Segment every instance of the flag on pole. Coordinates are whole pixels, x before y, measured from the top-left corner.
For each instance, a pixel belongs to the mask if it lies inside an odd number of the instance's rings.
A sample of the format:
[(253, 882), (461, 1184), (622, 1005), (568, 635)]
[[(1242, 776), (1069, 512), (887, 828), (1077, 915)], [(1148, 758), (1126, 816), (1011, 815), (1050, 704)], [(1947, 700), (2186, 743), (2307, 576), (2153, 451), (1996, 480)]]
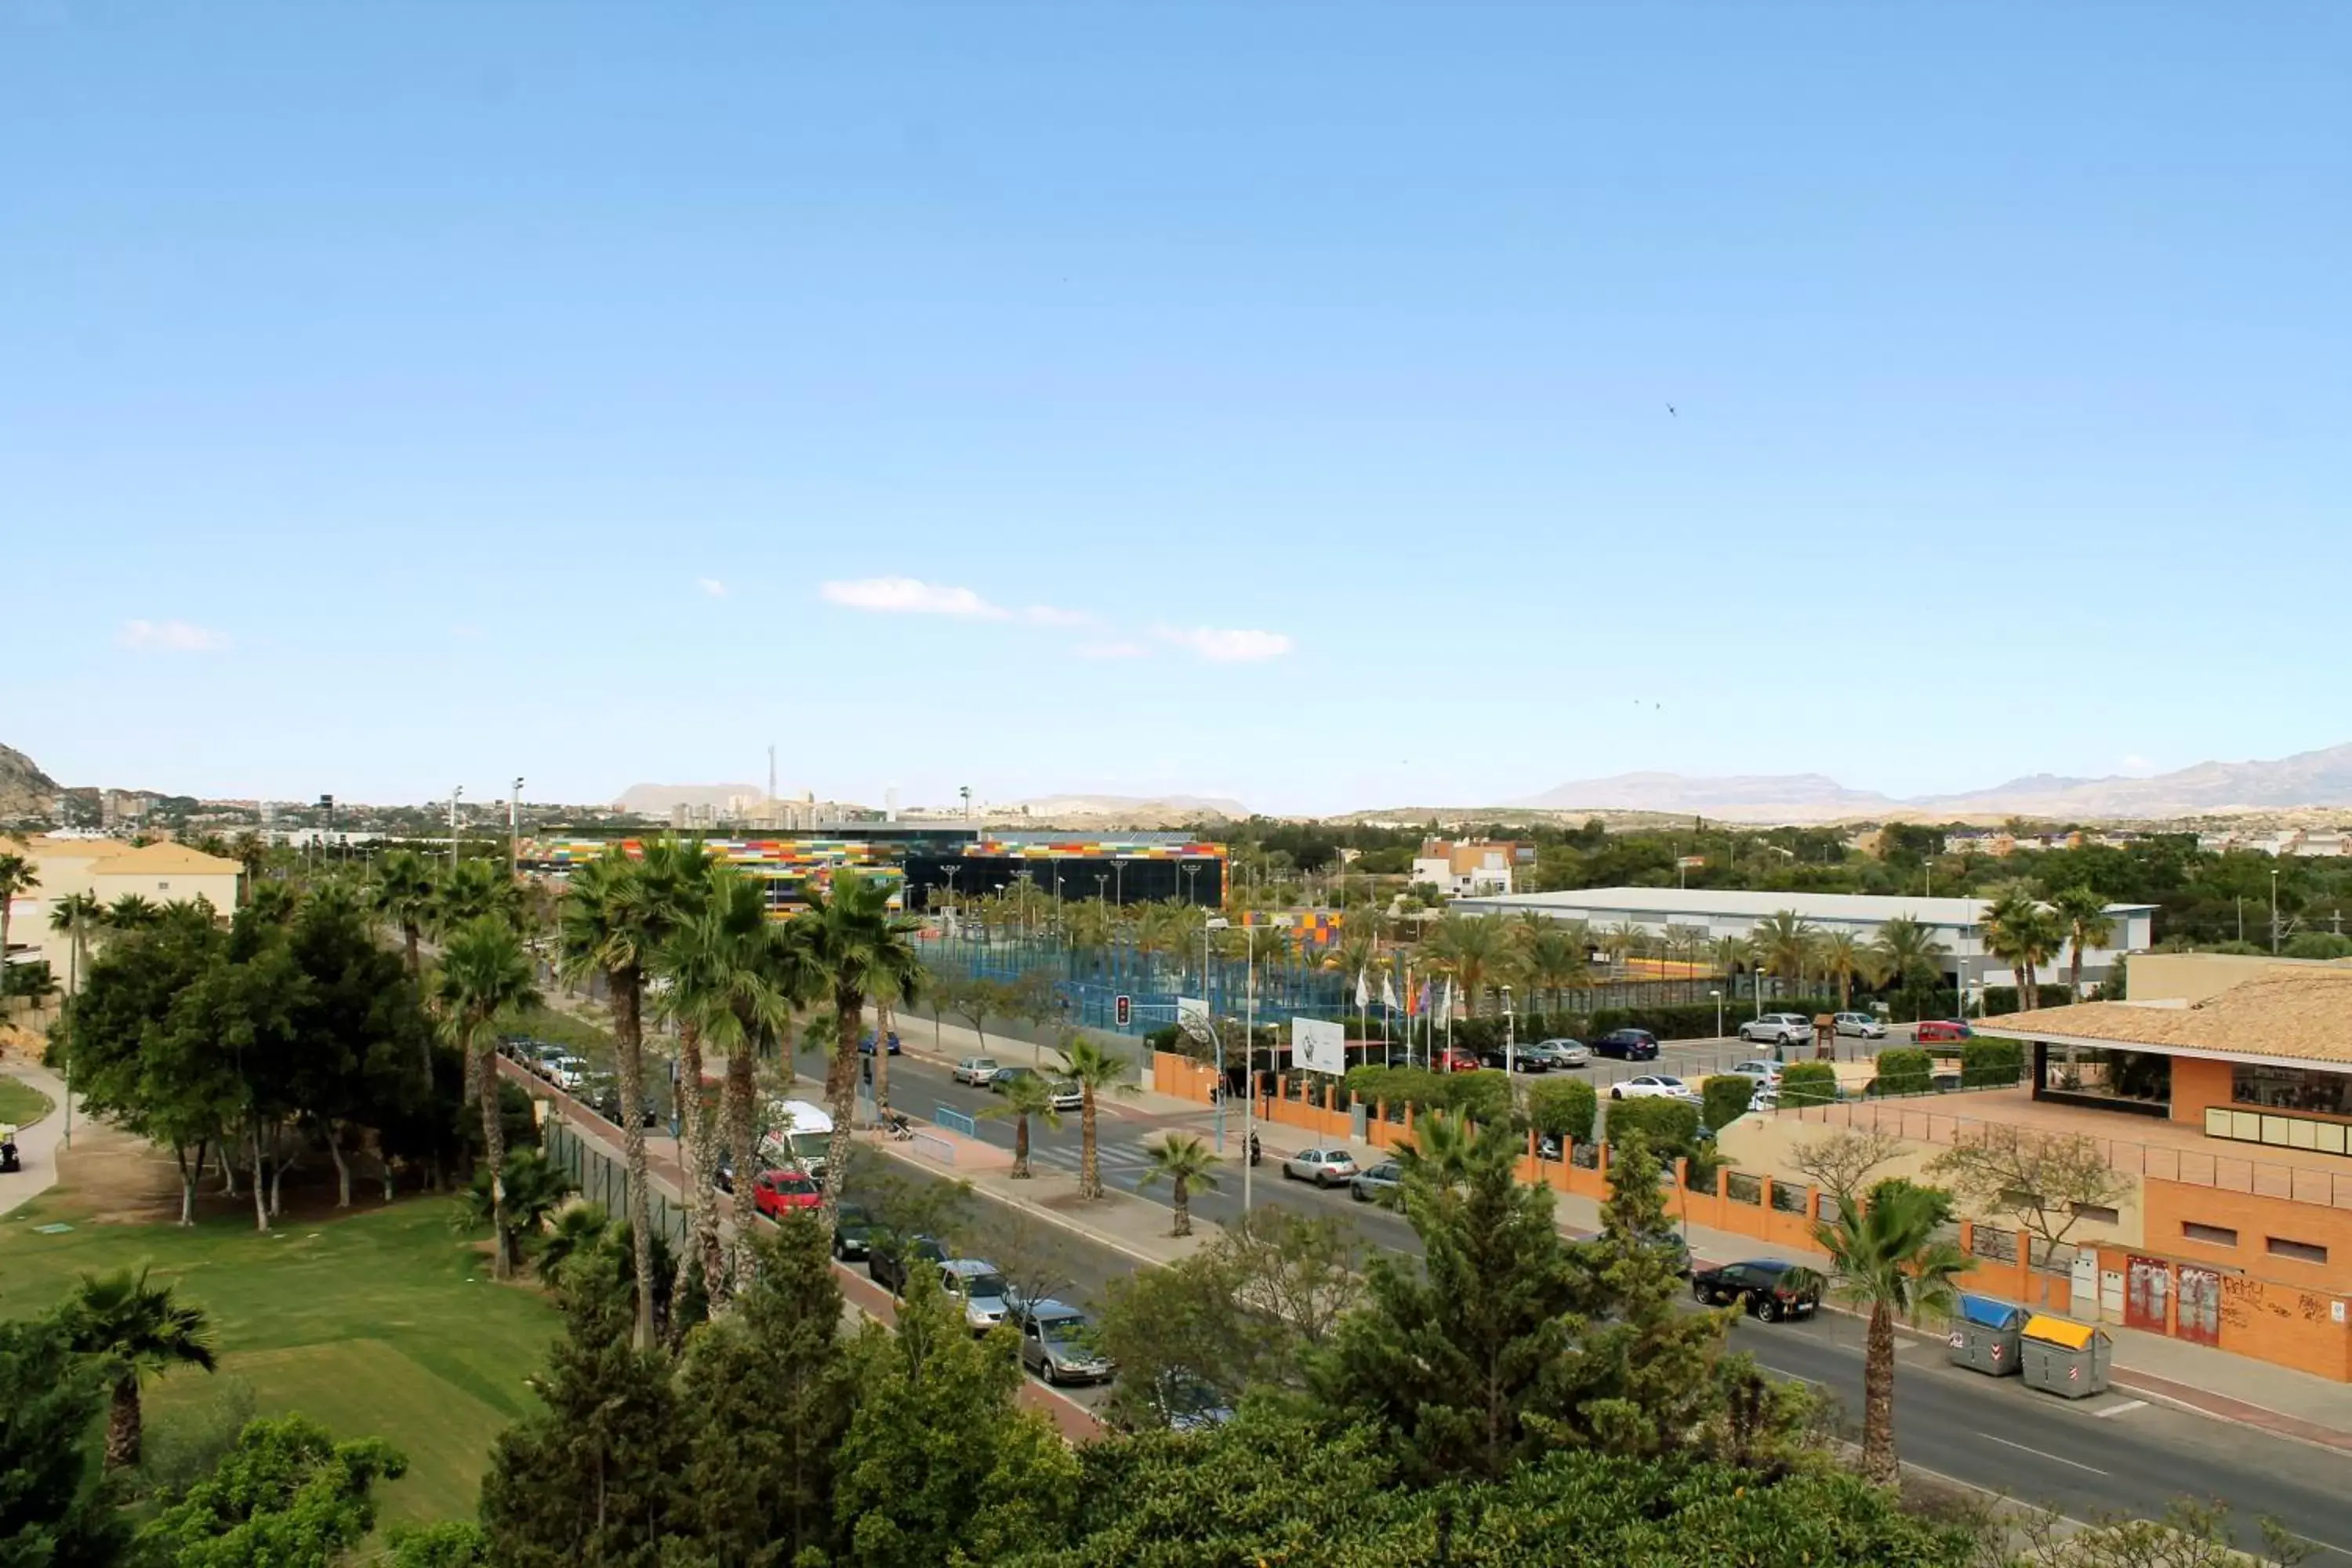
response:
[(1360, 1013), (1369, 1008), (1369, 992), (1367, 973), (1360, 968), (1355, 989), (1355, 1002)]
[(1398, 1005), (1395, 993), (1390, 976), (1384, 973), (1382, 981), (1381, 999), (1384, 1009), (1392, 1012), (1396, 1010)]
[(1443, 1016), (1449, 1020), (1454, 1016), (1456, 1009), (1457, 996), (1454, 980), (1449, 976), (1447, 980), (1443, 1006)]

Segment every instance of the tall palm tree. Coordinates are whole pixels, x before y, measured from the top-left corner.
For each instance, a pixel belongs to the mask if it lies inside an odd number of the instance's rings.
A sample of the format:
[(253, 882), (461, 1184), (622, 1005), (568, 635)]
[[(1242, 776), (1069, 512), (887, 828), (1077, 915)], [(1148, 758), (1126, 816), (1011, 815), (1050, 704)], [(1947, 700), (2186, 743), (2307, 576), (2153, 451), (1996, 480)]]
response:
[(2072, 999), (2082, 1001), (2082, 973), (2084, 950), (2103, 945), (2113, 937), (2114, 922), (2105, 912), (2105, 899), (2086, 886), (2077, 886), (2060, 890), (2051, 900), (2051, 906), (2063, 931), (2070, 959), (2069, 984)]
[(1180, 1237), (1191, 1236), (1190, 1195), (1195, 1184), (1215, 1191), (1218, 1160), (1209, 1144), (1200, 1137), (1171, 1131), (1149, 1150), (1152, 1161), (1138, 1184), (1148, 1187), (1165, 1178), (1171, 1184), (1173, 1216), (1171, 1236)]
[(436, 881), (432, 868), (414, 850), (400, 849), (384, 856), (378, 871), (371, 900), (377, 914), (398, 931), (403, 941), (407, 966), (412, 979), (421, 978), (420, 938), (434, 911)]
[(1453, 979), (1475, 1016), (1489, 980), (1498, 977), (1512, 959), (1511, 941), (1505, 920), (1496, 916), (1474, 917), (1449, 912), (1439, 920), (1424, 945), (1427, 955)]
[(1811, 921), (1791, 910), (1775, 912), (1755, 927), (1749, 939), (1758, 961), (1768, 973), (1782, 975), (1800, 984), (1813, 964), (1819, 932)]
[(1029, 1179), (1033, 1173), (1030, 1167), (1030, 1124), (1033, 1117), (1057, 1130), (1062, 1121), (1053, 1103), (1053, 1089), (1045, 1079), (1034, 1073), (1024, 1071), (1003, 1080), (1000, 1088), (1001, 1097), (979, 1113), (987, 1118), (1013, 1120), (1015, 1137), (1013, 1166), (1009, 1174), (1014, 1179)]
[(8, 949), (12, 903), (16, 898), (39, 886), (39, 879), (32, 862), (25, 856), (11, 852), (0, 853), (0, 966), (5, 966)]
[(125, 893), (117, 897), (105, 910), (105, 922), (110, 931), (129, 931), (151, 928), (162, 918), (162, 907), (140, 894)]
[(2038, 972), (2042, 965), (2052, 961), (2065, 937), (2057, 913), (2022, 886), (2012, 886), (1994, 900), (1982, 918), (1982, 942), (1987, 952), (2011, 967), (2018, 979), (2021, 1005), (2027, 1012), (2038, 1008)]
[(835, 1177), (824, 1185), (823, 1220), (830, 1227), (837, 1209), (841, 1173), (847, 1172), (865, 1008), (868, 998), (883, 990), (909, 1005), (919, 1004), (926, 975), (911, 937), (918, 922), (895, 916), (888, 907), (888, 892), (883, 883), (857, 873), (836, 874), (829, 893), (811, 886), (803, 889), (804, 909), (793, 919), (811, 959), (823, 974), (834, 1012), (832, 1050), (826, 1071), (827, 1108), (835, 1122), (825, 1168)]
[(1606, 928), (1598, 936), (1599, 944), (1609, 955), (1613, 970), (1622, 973), (1628, 955), (1641, 946), (1647, 937), (1643, 928), (1631, 920), (1622, 920)]
[(1832, 1259), (1836, 1292), (1868, 1313), (1864, 1373), (1864, 1471), (1870, 1480), (1894, 1486), (1899, 1477), (1894, 1415), (1895, 1321), (1924, 1308), (1948, 1310), (1955, 1303), (1955, 1282), (1970, 1262), (1956, 1243), (1937, 1234), (1950, 1215), (1950, 1196), (1940, 1190), (1896, 1179), (1882, 1182), (1862, 1201), (1850, 1192), (1836, 1194), (1838, 1220), (1813, 1226), (1814, 1240)]
[(80, 1353), (108, 1358), (115, 1372), (106, 1442), (105, 1467), (111, 1469), (140, 1463), (144, 1423), (140, 1387), (142, 1375), (190, 1365), (211, 1373), (216, 1361), (204, 1310), (177, 1301), (170, 1286), (150, 1287), (146, 1268), (134, 1277), (127, 1268), (105, 1277), (84, 1273), (68, 1309), (73, 1343)]
[(1531, 994), (1548, 996), (1552, 1013), (1559, 1011), (1564, 992), (1582, 986), (1589, 982), (1590, 969), (1586, 948), (1558, 922), (1547, 921), (1544, 928), (1527, 937), (1522, 943), (1517, 971)]
[(68, 938), (68, 994), (79, 994), (79, 971), (87, 966), (89, 935), (103, 925), (104, 910), (92, 895), (78, 891), (54, 901), (50, 909), (49, 929)]
[(486, 914), (497, 914), (520, 929), (523, 902), (520, 890), (504, 862), (475, 858), (462, 861), (434, 877), (426, 922), (436, 934), (452, 931)]
[(1934, 985), (1942, 975), (1941, 960), (1949, 952), (1947, 945), (1933, 936), (1931, 929), (1910, 916), (1897, 916), (1881, 923), (1870, 944), (1885, 981), (1904, 991)]
[(448, 1036), (472, 1063), (478, 1095), (487, 1165), (489, 1170), (494, 1274), (501, 1280), (510, 1276), (513, 1265), (505, 1215), (503, 1167), (505, 1156), (499, 1076), (494, 1065), (494, 1037), (488, 1027), (494, 1020), (537, 1005), (541, 1000), (530, 961), (512, 926), (497, 915), (484, 914), (450, 934), (445, 942), (436, 982), (436, 997)]
[(1074, 1035), (1066, 1037), (1058, 1049), (1061, 1076), (1077, 1083), (1081, 1093), (1081, 1155), (1078, 1194), (1083, 1198), (1099, 1198), (1105, 1194), (1099, 1174), (1097, 1112), (1098, 1093), (1106, 1089), (1131, 1096), (1138, 1089), (1123, 1079), (1128, 1064), (1125, 1058), (1103, 1047), (1085, 1037)]
[(1843, 1012), (1851, 1006), (1853, 983), (1857, 977), (1868, 972), (1870, 957), (1867, 948), (1848, 929), (1826, 932), (1816, 946), (1817, 959), (1820, 972), (1838, 986), (1838, 1008)]

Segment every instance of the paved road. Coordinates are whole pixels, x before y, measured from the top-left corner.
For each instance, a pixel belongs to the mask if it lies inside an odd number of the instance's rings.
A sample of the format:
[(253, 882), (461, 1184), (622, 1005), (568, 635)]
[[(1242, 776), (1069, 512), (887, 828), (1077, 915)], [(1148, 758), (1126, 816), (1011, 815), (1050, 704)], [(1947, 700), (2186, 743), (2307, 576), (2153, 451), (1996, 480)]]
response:
[[(1967, 1483), (2087, 1520), (2119, 1512), (2154, 1517), (2176, 1498), (2220, 1499), (2231, 1504), (2246, 1526), (2265, 1513), (2324, 1545), (2315, 1562), (2352, 1563), (2352, 1511), (2343, 1500), (2352, 1472), (2343, 1457), (2242, 1427), (2114, 1394), (2074, 1404), (1946, 1365), (1937, 1343), (1905, 1341), (1897, 1387), (1898, 1433), (1906, 1459)], [(1812, 1322), (1768, 1326), (1743, 1321), (1733, 1342), (1775, 1373), (1815, 1384), (1855, 1423), (1861, 1408), (1861, 1326), (1843, 1314), (1825, 1314)], [(1260, 1167), (1257, 1201), (1350, 1219), (1368, 1245), (1418, 1251), (1410, 1228), (1394, 1214), (1277, 1179), (1272, 1163)], [(1064, 1232), (1055, 1242), (1066, 1298), (1097, 1306), (1110, 1280), (1133, 1271), (1134, 1260), (1111, 1247)], [(993, 1102), (988, 1092), (952, 1084), (945, 1069), (911, 1057), (892, 1063), (893, 1104), (925, 1118), (936, 1103), (971, 1112)], [(1132, 1191), (1146, 1160), (1142, 1147), (1167, 1125), (1193, 1125), (1112, 1110), (1100, 1119), (1105, 1182)], [(1033, 1127), (1033, 1159), (1045, 1165), (1075, 1169), (1078, 1140), (1075, 1115), (1059, 1131)], [(977, 1249), (1002, 1244), (1007, 1235), (1003, 1206), (985, 1202), (965, 1246)], [(1209, 1219), (1230, 1219), (1240, 1212), (1238, 1186), (1229, 1178), (1223, 1191), (1195, 1196), (1194, 1210)], [(1010, 1145), (1009, 1123), (981, 1121), (982, 1137)]]

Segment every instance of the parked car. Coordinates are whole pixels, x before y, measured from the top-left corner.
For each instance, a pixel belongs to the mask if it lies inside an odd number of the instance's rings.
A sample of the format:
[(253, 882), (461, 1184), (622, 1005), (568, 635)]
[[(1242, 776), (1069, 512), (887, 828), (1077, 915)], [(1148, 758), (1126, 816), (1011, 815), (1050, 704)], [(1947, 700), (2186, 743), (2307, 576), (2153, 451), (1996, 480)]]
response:
[(868, 1256), (873, 1235), (873, 1222), (870, 1213), (861, 1205), (854, 1203), (844, 1203), (837, 1207), (832, 1244), (833, 1256), (837, 1259), (863, 1258)]
[(1741, 1261), (1697, 1271), (1692, 1278), (1694, 1297), (1711, 1307), (1737, 1303), (1761, 1321), (1773, 1322), (1785, 1316), (1810, 1316), (1819, 1307), (1823, 1283), (1822, 1276), (1806, 1266), (1777, 1259)]
[(1655, 1036), (1647, 1030), (1627, 1027), (1613, 1030), (1596, 1038), (1591, 1045), (1591, 1055), (1627, 1060), (1655, 1060), (1659, 1055), (1659, 1043)]
[(1066, 1079), (1055, 1082), (1050, 1089), (1049, 1103), (1055, 1112), (1076, 1112), (1083, 1110), (1084, 1092), (1080, 1085), (1074, 1080)]
[(1484, 1068), (1528, 1073), (1549, 1071), (1552, 1064), (1548, 1058), (1535, 1052), (1532, 1047), (1519, 1047), (1507, 1050), (1501, 1047), (1493, 1047), (1480, 1053), (1479, 1061)]
[(525, 1047), (527, 1054), (522, 1059), (523, 1065), (539, 1077), (552, 1080), (552, 1065), (559, 1059), (572, 1056), (568, 1048), (550, 1042), (531, 1041)]
[(1115, 1363), (1096, 1346), (1091, 1324), (1081, 1311), (1057, 1300), (1046, 1300), (1021, 1310), (1018, 1316), (1021, 1332), (1019, 1353), (1023, 1366), (1050, 1384), (1108, 1382), (1115, 1374)]
[(1396, 1161), (1388, 1161), (1359, 1173), (1349, 1181), (1351, 1196), (1360, 1202), (1375, 1201), (1399, 1190), (1401, 1184), (1401, 1166)]
[(903, 1294), (909, 1268), (927, 1264), (937, 1265), (947, 1261), (943, 1246), (934, 1237), (920, 1234), (895, 1237), (869, 1233), (867, 1266), (870, 1279), (898, 1294)]
[(1763, 1059), (1756, 1059), (1735, 1063), (1727, 1071), (1731, 1074), (1752, 1079), (1760, 1083), (1778, 1084), (1782, 1075), (1783, 1069), (1781, 1064)]
[(1589, 1065), (1592, 1053), (1583, 1043), (1570, 1038), (1560, 1037), (1540, 1041), (1528, 1048), (1544, 1056), (1551, 1067), (1558, 1068), (1581, 1068)]
[(761, 1215), (776, 1219), (795, 1212), (815, 1211), (823, 1201), (818, 1184), (803, 1172), (787, 1169), (776, 1169), (762, 1172), (752, 1183), (753, 1207)]
[(1000, 1065), (994, 1058), (987, 1057), (969, 1057), (959, 1060), (952, 1069), (951, 1076), (955, 1081), (979, 1087), (986, 1087), (1000, 1069)]
[(1223, 1394), (1206, 1379), (1182, 1367), (1165, 1369), (1153, 1383), (1150, 1403), (1169, 1429), (1181, 1432), (1197, 1432), (1219, 1427), (1234, 1419), (1234, 1411)]
[(946, 1293), (961, 1304), (967, 1325), (976, 1333), (984, 1333), (1004, 1321), (1007, 1311), (1005, 1281), (993, 1264), (971, 1258), (943, 1260), (940, 1265), (941, 1285)]
[(1465, 1049), (1457, 1047), (1446, 1047), (1433, 1052), (1429, 1065), (1432, 1070), (1441, 1072), (1472, 1071), (1478, 1070), (1481, 1065), (1476, 1056)]
[(1611, 1087), (1611, 1100), (1619, 1100), (1652, 1098), (1669, 1098), (1696, 1102), (1701, 1097), (1679, 1078), (1670, 1075), (1646, 1074), (1631, 1078)]
[(1872, 1014), (1853, 1012), (1839, 1012), (1834, 1016), (1837, 1036), (1854, 1037), (1869, 1039), (1885, 1038), (1888, 1028), (1884, 1020)]
[(1780, 1101), (1780, 1091), (1777, 1080), (1769, 1083), (1759, 1083), (1751, 1095), (1748, 1109), (1752, 1112), (1770, 1111), (1776, 1109)]
[(1813, 1037), (1813, 1026), (1810, 1017), (1796, 1013), (1766, 1013), (1739, 1026), (1736, 1033), (1743, 1042), (1792, 1046), (1811, 1041)]
[(584, 1058), (566, 1052), (550, 1058), (546, 1066), (546, 1076), (551, 1083), (568, 1092), (582, 1089), (590, 1068)]
[(1644, 1237), (1646, 1243), (1665, 1256), (1678, 1275), (1687, 1280), (1693, 1278), (1694, 1267), (1687, 1239), (1680, 1230), (1670, 1228)]
[[(864, 1055), (874, 1055), (876, 1045), (876, 1037), (870, 1030), (860, 1037), (859, 1052)], [(887, 1035), (886, 1055), (896, 1056), (903, 1054), (899, 1037), (894, 1030)]]
[(1310, 1181), (1321, 1188), (1349, 1182), (1358, 1173), (1358, 1166), (1351, 1154), (1344, 1149), (1331, 1148), (1320, 1149), (1309, 1148), (1282, 1162), (1282, 1173), (1286, 1179)]
[(1915, 1026), (1915, 1039), (1920, 1043), (1962, 1041), (1974, 1037), (1971, 1026), (1964, 1021), (1953, 1020), (1923, 1020)]
[(1043, 1077), (1035, 1068), (1018, 1065), (1006, 1065), (998, 1067), (987, 1080), (986, 1086), (993, 1093), (1006, 1092), (1017, 1081)]

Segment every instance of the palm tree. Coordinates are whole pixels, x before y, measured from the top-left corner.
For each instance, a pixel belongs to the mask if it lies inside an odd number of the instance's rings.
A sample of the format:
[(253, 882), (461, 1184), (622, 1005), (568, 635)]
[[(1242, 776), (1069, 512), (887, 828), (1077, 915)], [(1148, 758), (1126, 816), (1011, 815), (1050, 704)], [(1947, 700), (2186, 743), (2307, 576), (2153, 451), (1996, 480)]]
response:
[(542, 1282), (553, 1284), (569, 1260), (591, 1251), (608, 1238), (614, 1224), (604, 1205), (583, 1202), (562, 1209), (555, 1215), (553, 1224), (541, 1240), (534, 1258), (534, 1271)]
[(1564, 992), (1587, 984), (1590, 971), (1587, 950), (1558, 922), (1547, 921), (1544, 928), (1525, 938), (1519, 957), (1518, 973), (1531, 993), (1549, 996), (1551, 1012), (1559, 1012)]
[(1641, 926), (1630, 920), (1624, 920), (1604, 929), (1599, 935), (1600, 945), (1608, 954), (1614, 971), (1622, 973), (1628, 955), (1645, 942), (1646, 934)]
[(1171, 1184), (1173, 1217), (1171, 1236), (1180, 1237), (1191, 1236), (1190, 1195), (1195, 1183), (1215, 1191), (1217, 1158), (1206, 1141), (1195, 1136), (1171, 1131), (1149, 1150), (1152, 1162), (1139, 1184), (1147, 1187), (1164, 1178)]
[(486, 914), (497, 914), (520, 928), (523, 903), (520, 890), (503, 863), (483, 858), (462, 860), (433, 879), (427, 922), (437, 934), (454, 931)]
[(78, 994), (79, 970), (87, 966), (89, 935), (103, 924), (103, 910), (92, 895), (78, 891), (52, 902), (48, 922), (52, 931), (68, 937), (68, 994)]
[(2038, 1007), (2038, 969), (2053, 959), (2065, 937), (2057, 913), (2022, 886), (2012, 886), (2000, 896), (1985, 912), (1982, 921), (1982, 940), (1986, 952), (2008, 964), (2017, 976), (2021, 1007), (2029, 1012)]
[(1014, 1179), (1030, 1179), (1030, 1119), (1041, 1119), (1050, 1127), (1058, 1130), (1062, 1121), (1053, 1103), (1053, 1089), (1043, 1077), (1024, 1070), (1001, 1082), (1002, 1099), (992, 1103), (979, 1114), (994, 1119), (1013, 1119), (1015, 1135), (1013, 1163), (1010, 1174)]
[(1505, 921), (1496, 916), (1471, 917), (1450, 912), (1441, 918), (1424, 945), (1428, 955), (1451, 977), (1466, 1000), (1471, 1014), (1475, 1016), (1487, 983), (1511, 962), (1511, 941)]
[(1801, 985), (1805, 974), (1815, 962), (1815, 949), (1819, 934), (1811, 922), (1793, 910), (1778, 910), (1755, 927), (1749, 939), (1757, 959), (1766, 972), (1787, 976)]
[(6, 963), (12, 904), (15, 898), (39, 886), (39, 879), (31, 861), (25, 856), (10, 852), (0, 854), (0, 967)]
[(1097, 1113), (1097, 1093), (1106, 1088), (1129, 1096), (1138, 1090), (1123, 1079), (1129, 1061), (1082, 1036), (1067, 1037), (1057, 1049), (1061, 1059), (1060, 1075), (1077, 1083), (1081, 1093), (1081, 1159), (1079, 1175), (1079, 1197), (1092, 1199), (1105, 1195), (1098, 1170)]
[(812, 887), (804, 889), (805, 906), (793, 921), (829, 991), (834, 1011), (832, 1051), (826, 1076), (828, 1109), (835, 1122), (825, 1168), (836, 1178), (824, 1184), (822, 1219), (829, 1228), (837, 1210), (840, 1177), (848, 1168), (859, 1056), (858, 1047), (867, 999), (883, 992), (911, 1005), (919, 1003), (926, 974), (910, 938), (918, 923), (892, 914), (884, 884), (857, 873), (836, 874), (829, 894)]
[(1818, 964), (1822, 974), (1835, 983), (1838, 988), (1838, 1007), (1842, 1012), (1850, 1008), (1853, 980), (1869, 972), (1871, 960), (1867, 948), (1849, 930), (1839, 930), (1823, 934), (1817, 947)]
[(666, 863), (650, 873), (615, 844), (600, 857), (571, 870), (560, 918), (558, 946), (563, 972), (576, 979), (600, 976), (605, 983), (615, 1034), (623, 1137), (627, 1167), (628, 1228), (636, 1296), (634, 1342), (640, 1351), (652, 1346), (656, 1285), (643, 1124), (643, 1000), (647, 963), (675, 923), (676, 891)]
[(488, 1165), (479, 1170), (460, 1205), (458, 1217), (467, 1229), (502, 1226), (509, 1252), (519, 1258), (532, 1249), (532, 1241), (541, 1237), (548, 1220), (578, 1189), (567, 1172), (546, 1158), (541, 1150), (521, 1148), (504, 1163), (495, 1189)]
[(398, 930), (403, 940), (407, 965), (412, 980), (421, 977), (420, 936), (434, 910), (436, 883), (433, 870), (417, 852), (402, 848), (387, 855), (382, 861), (371, 900), (377, 914)]
[(1956, 1243), (1938, 1235), (1950, 1215), (1951, 1197), (1940, 1190), (1895, 1179), (1880, 1182), (1862, 1202), (1851, 1193), (1836, 1193), (1838, 1219), (1813, 1226), (1814, 1240), (1833, 1262), (1836, 1292), (1868, 1313), (1864, 1373), (1864, 1472), (1872, 1481), (1894, 1486), (1899, 1476), (1894, 1420), (1895, 1320), (1925, 1308), (1948, 1311), (1955, 1303), (1955, 1281), (1970, 1262)]
[(494, 1276), (501, 1280), (511, 1276), (513, 1263), (505, 1215), (503, 1123), (500, 1112), (500, 1077), (494, 1065), (493, 1040), (487, 1027), (494, 1019), (535, 1006), (541, 1002), (530, 959), (512, 926), (499, 916), (485, 914), (451, 934), (444, 944), (435, 993), (449, 1037), (474, 1065), (472, 1075), (478, 1086), (487, 1166), (489, 1172)]
[(104, 922), (110, 931), (130, 931), (151, 928), (162, 919), (162, 907), (136, 893), (123, 893), (105, 908)]
[(1906, 992), (1934, 985), (1942, 975), (1941, 959), (1949, 952), (1946, 945), (1932, 935), (1931, 929), (1910, 916), (1897, 916), (1882, 923), (1870, 944), (1884, 981)]
[(127, 1268), (103, 1278), (85, 1272), (68, 1310), (74, 1347), (81, 1353), (107, 1358), (115, 1373), (105, 1450), (105, 1466), (110, 1469), (138, 1464), (142, 1455), (143, 1423), (140, 1384), (145, 1372), (165, 1373), (177, 1366), (194, 1366), (210, 1373), (216, 1363), (204, 1310), (176, 1302), (171, 1286), (150, 1287), (146, 1268), (134, 1277)]
[(2074, 1001), (2081, 1002), (2084, 953), (2086, 948), (2101, 946), (2113, 937), (2114, 921), (2105, 913), (2105, 900), (2087, 886), (2077, 886), (2061, 890), (2050, 901), (2062, 928), (2070, 954), (2069, 991)]

